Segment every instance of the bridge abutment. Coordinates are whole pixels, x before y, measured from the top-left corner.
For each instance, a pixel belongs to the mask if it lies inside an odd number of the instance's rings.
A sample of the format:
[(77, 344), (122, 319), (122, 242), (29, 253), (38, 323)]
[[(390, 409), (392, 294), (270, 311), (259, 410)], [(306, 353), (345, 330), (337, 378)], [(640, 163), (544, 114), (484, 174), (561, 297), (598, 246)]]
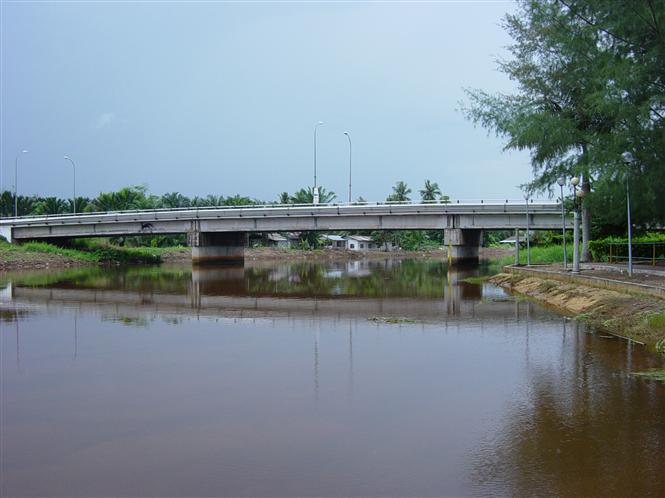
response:
[(448, 261), (450, 264), (473, 263), (477, 263), (479, 259), (479, 249), (482, 242), (482, 229), (470, 229), (450, 228), (444, 230), (444, 242), (448, 251)]
[(239, 232), (199, 232), (197, 231), (188, 233), (188, 240), (189, 244), (192, 248), (192, 261), (193, 265), (214, 264), (244, 265), (244, 255), (248, 239), (247, 233)]

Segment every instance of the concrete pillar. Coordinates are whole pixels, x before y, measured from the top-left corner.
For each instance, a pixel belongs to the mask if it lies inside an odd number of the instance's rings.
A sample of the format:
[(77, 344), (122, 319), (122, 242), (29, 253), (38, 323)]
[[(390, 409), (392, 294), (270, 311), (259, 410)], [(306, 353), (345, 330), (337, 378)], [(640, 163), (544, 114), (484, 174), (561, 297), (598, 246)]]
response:
[(471, 263), (477, 263), (479, 258), (479, 249), (482, 239), (482, 230), (478, 229), (465, 229), (452, 228), (448, 229), (444, 229), (444, 242), (449, 251), (448, 260), (450, 264)]
[(247, 245), (247, 234), (242, 232), (200, 232), (197, 231), (188, 233), (188, 241), (192, 248), (192, 261), (194, 265), (209, 264), (229, 264), (240, 265), (244, 264), (244, 252)]
[(3, 237), (7, 242), (11, 243), (15, 242), (13, 240), (12, 231), (12, 227), (8, 225), (0, 225), (0, 237)]

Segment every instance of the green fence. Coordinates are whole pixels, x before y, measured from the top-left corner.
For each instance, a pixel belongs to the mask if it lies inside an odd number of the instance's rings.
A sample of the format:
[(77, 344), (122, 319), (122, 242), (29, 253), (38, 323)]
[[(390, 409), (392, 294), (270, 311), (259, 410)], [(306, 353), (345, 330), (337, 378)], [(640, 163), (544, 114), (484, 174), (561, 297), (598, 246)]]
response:
[[(635, 242), (631, 244), (632, 250), (632, 258), (635, 263), (644, 263), (656, 266), (657, 264), (665, 262), (665, 242)], [(612, 242), (608, 242), (608, 250), (607, 259), (610, 263), (623, 261), (628, 259), (628, 243)]]

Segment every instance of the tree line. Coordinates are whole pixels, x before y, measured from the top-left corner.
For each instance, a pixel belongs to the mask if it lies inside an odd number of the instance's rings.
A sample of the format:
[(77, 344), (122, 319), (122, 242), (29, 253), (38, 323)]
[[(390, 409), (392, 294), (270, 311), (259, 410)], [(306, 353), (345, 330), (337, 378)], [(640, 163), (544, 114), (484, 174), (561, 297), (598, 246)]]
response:
[[(160, 195), (150, 194), (146, 186), (129, 186), (116, 191), (104, 192), (93, 198), (78, 196), (75, 201), (76, 212), (101, 212), (144, 209), (160, 209), (196, 207), (235, 206), (281, 204), (311, 204), (314, 198), (312, 187), (301, 188), (292, 194), (283, 191), (275, 201), (266, 201), (237, 194), (232, 196), (210, 194), (203, 197), (196, 196), (190, 197), (178, 192), (171, 192)], [(19, 216), (32, 215), (64, 214), (74, 212), (74, 200), (50, 196), (45, 197), (20, 195), (15, 199)], [(424, 185), (419, 191), (422, 202), (449, 202), (448, 196), (442, 194), (437, 183), (426, 179)], [(385, 200), (391, 202), (409, 202), (412, 191), (405, 182), (399, 180)], [(14, 215), (15, 197), (11, 191), (3, 191), (0, 195), (0, 215), (6, 217)], [(323, 204), (334, 202), (337, 194), (319, 186), (319, 202)], [(356, 202), (360, 203), (367, 202), (360, 196)]]

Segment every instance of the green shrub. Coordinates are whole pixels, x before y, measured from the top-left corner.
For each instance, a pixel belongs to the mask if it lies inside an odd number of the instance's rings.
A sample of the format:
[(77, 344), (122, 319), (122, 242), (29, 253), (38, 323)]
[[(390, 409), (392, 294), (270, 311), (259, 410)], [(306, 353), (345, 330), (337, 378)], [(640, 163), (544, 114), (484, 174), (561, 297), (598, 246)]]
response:
[[(627, 246), (628, 242), (627, 238), (614, 237), (610, 236), (602, 239), (590, 241), (589, 246), (593, 261), (609, 261), (610, 249), (610, 244), (622, 244), (612, 246), (612, 254), (623, 259), (627, 258)], [(665, 258), (665, 234), (657, 233), (647, 233), (647, 234), (633, 238), (633, 257), (649, 259), (653, 258), (653, 252), (654, 246), (648, 243), (655, 243), (656, 258)]]

